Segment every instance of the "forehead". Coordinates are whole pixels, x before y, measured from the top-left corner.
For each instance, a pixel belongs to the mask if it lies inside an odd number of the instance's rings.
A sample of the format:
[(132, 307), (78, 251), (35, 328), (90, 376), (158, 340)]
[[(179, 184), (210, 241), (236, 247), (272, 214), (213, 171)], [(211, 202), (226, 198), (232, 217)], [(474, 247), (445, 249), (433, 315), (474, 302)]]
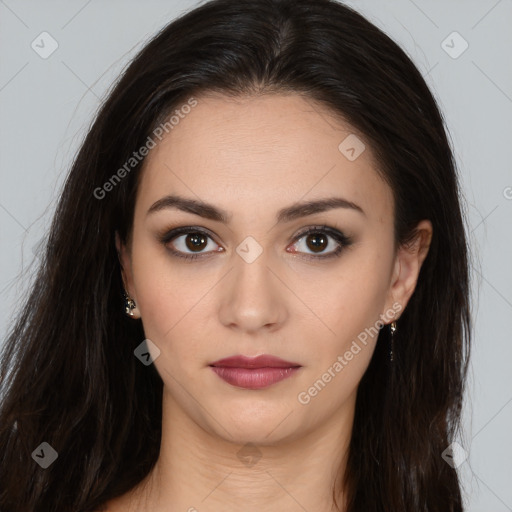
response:
[(233, 98), (215, 94), (196, 97), (197, 105), (182, 112), (177, 122), (147, 156), (138, 193), (138, 206), (146, 209), (163, 195), (174, 193), (198, 198), (240, 215), (257, 213), (263, 208), (273, 211), (302, 199), (309, 200), (338, 195), (361, 206), (368, 215), (380, 217), (388, 215), (392, 206), (392, 195), (388, 186), (377, 173), (378, 165), (370, 147), (361, 134), (322, 105), (296, 94), (284, 95), (278, 94)]

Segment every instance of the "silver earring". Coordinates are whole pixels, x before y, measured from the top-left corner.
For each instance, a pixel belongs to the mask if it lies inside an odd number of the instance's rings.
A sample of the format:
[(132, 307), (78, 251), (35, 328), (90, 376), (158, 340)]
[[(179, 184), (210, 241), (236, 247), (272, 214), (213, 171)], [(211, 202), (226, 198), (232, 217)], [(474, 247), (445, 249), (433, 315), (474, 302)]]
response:
[(133, 299), (129, 297), (127, 293), (123, 292), (125, 300), (125, 312), (128, 316), (132, 317), (134, 316), (133, 311), (134, 308), (135, 310), (136, 305)]
[(390, 325), (390, 332), (391, 336), (390, 347), (390, 361), (393, 362), (393, 350), (394, 338), (394, 334), (397, 328), (396, 320), (395, 322), (394, 320)]

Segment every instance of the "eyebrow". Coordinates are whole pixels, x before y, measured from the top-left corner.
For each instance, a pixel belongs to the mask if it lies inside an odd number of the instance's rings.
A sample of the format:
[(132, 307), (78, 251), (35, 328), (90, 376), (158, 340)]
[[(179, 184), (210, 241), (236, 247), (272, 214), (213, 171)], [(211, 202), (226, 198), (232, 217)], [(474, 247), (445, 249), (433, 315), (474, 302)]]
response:
[[(200, 216), (207, 219), (227, 224), (231, 221), (232, 214), (211, 204), (195, 199), (187, 198), (176, 195), (168, 195), (156, 201), (148, 210), (147, 215), (169, 208), (173, 208)], [(331, 197), (321, 199), (295, 203), (280, 210), (276, 217), (278, 223), (290, 222), (296, 219), (337, 208), (342, 208), (354, 210), (366, 216), (362, 208), (355, 203), (339, 197)]]

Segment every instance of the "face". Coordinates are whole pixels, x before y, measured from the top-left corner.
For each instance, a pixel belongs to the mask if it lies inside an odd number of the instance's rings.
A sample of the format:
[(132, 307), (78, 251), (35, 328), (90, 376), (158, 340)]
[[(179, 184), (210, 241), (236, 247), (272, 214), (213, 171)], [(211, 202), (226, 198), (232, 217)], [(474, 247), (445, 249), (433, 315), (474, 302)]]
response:
[[(393, 198), (391, 189), (380, 177), (371, 147), (353, 127), (333, 117), (326, 108), (298, 95), (272, 95), (231, 99), (218, 95), (196, 97), (197, 103), (148, 154), (137, 195), (131, 244), (125, 247), (117, 238), (126, 289), (136, 302), (146, 336), (161, 350), (154, 363), (164, 383), (164, 399), (175, 415), (184, 415), (207, 432), (230, 441), (264, 443), (297, 438), (353, 411), (357, 387), (368, 365), (376, 344), (378, 328), (398, 318), (412, 293), (425, 252), (424, 244), (395, 252), (393, 234)], [(274, 356), (298, 366), (294, 370), (212, 369), (212, 363), (239, 354), (250, 358), (264, 354)], [(328, 206), (296, 208), (303, 203), (332, 199)], [(180, 204), (165, 198), (170, 195), (196, 202), (196, 206)], [(209, 208), (197, 208), (197, 203), (207, 203)], [(287, 378), (273, 382), (277, 374)]]

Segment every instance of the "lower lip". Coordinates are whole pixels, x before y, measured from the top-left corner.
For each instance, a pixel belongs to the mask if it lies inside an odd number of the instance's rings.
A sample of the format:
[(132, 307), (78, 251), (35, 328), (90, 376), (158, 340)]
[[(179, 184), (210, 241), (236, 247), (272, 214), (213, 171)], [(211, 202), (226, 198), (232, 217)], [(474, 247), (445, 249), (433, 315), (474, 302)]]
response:
[(232, 385), (247, 389), (262, 389), (281, 381), (293, 375), (301, 367), (279, 368), (273, 368), (269, 367), (250, 369), (244, 368), (222, 367), (211, 367), (216, 374), (225, 381)]

